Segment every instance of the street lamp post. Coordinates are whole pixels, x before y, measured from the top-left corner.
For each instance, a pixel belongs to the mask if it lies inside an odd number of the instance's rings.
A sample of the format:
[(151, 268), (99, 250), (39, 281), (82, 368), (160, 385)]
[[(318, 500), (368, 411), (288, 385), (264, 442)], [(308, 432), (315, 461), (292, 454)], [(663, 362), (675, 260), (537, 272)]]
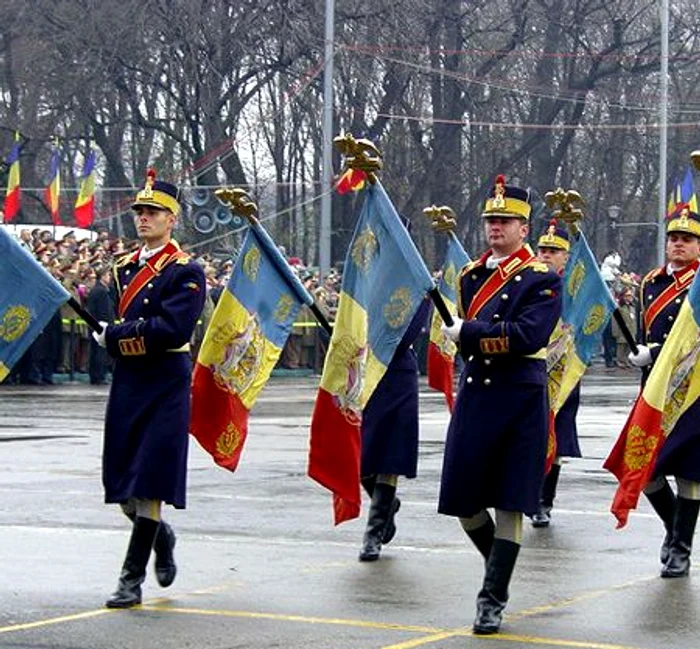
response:
[(618, 222), (621, 212), (621, 207), (617, 205), (610, 205), (607, 209), (610, 222), (610, 230), (611, 234), (610, 239), (610, 249), (617, 250), (620, 244), (619, 224)]

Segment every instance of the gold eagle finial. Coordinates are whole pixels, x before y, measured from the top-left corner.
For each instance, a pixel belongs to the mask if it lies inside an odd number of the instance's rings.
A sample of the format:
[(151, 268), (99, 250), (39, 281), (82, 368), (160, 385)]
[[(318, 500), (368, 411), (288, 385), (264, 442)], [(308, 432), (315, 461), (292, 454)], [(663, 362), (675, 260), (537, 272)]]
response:
[(580, 193), (572, 189), (566, 190), (560, 187), (555, 190), (546, 193), (544, 197), (545, 203), (552, 212), (552, 218), (564, 221), (573, 233), (579, 229), (577, 223), (585, 217), (579, 206), (585, 205)]
[(431, 220), (432, 227), (435, 231), (442, 232), (453, 232), (456, 228), (456, 215), (454, 211), (450, 206), (444, 205), (439, 207), (434, 204), (423, 209), (424, 215)]
[(376, 179), (375, 173), (383, 168), (382, 154), (373, 142), (365, 138), (355, 139), (353, 135), (349, 133), (341, 133), (341, 135), (335, 137), (333, 141), (336, 147), (340, 152), (343, 157), (343, 161), (342, 172), (351, 169), (361, 170), (366, 173), (370, 182), (374, 183)]
[(250, 220), (257, 219), (258, 207), (250, 198), (248, 194), (244, 189), (233, 187), (226, 187), (215, 190), (215, 194), (217, 198), (231, 209), (231, 211), (244, 217)]

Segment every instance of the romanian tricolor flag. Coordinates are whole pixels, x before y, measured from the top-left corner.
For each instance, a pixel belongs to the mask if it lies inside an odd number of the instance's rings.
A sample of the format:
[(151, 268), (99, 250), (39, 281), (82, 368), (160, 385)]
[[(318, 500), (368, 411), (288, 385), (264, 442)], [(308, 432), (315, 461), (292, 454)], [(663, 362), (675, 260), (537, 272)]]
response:
[(247, 434), (249, 412), (267, 381), (281, 353), (302, 303), (312, 305), (313, 299), (292, 271), (263, 227), (257, 221), (251, 224), (227, 286), (223, 291), (206, 332), (193, 373), (190, 432), (219, 465), (232, 471), (237, 468)]
[(19, 133), (15, 132), (15, 141), (6, 162), (9, 169), (6, 196), (4, 202), (4, 220), (6, 224), (10, 222), (18, 215), (20, 208), (20, 169), (19, 162), (20, 150)]
[(6, 228), (0, 227), (0, 383), (4, 380), (13, 366), (43, 329), (59, 307), (71, 297), (67, 290), (45, 270), (14, 238), (9, 235)]
[(610, 509), (618, 521), (618, 528), (626, 524), (630, 510), (635, 509), (641, 492), (651, 477), (662, 446), (697, 433), (697, 413), (689, 413), (689, 417), (684, 416), (700, 395), (700, 283), (695, 279), (659, 355), (618, 439), (604, 465), (620, 481)]
[(59, 211), (60, 199), (60, 151), (57, 145), (52, 152), (50, 163), (50, 179), (47, 187), (45, 191), (45, 199), (47, 207), (50, 212), (53, 225), (62, 225)]
[[(440, 330), (443, 321), (438, 312), (434, 309), (431, 325), (427, 356), (427, 366), (428, 386), (444, 393), (450, 412), (452, 411), (454, 403), (454, 360), (457, 349), (456, 344)], [(459, 273), (463, 266), (470, 262), (470, 258), (454, 233), (450, 233), (445, 259), (442, 268), (441, 279), (438, 285), (438, 290), (451, 314), (457, 315), (456, 296), (457, 284)]]
[(583, 233), (579, 231), (575, 236), (563, 278), (562, 316), (550, 339), (547, 352), (548, 387), (550, 408), (549, 419), (549, 440), (546, 466), (548, 471), (556, 456), (556, 437), (554, 427), (555, 417), (581, 379), (594, 354), (599, 350), (603, 332), (613, 312), (617, 307), (615, 300), (602, 277), (597, 264)]
[(434, 287), (431, 276), (400, 218), (379, 181), (368, 187), (363, 208), (346, 258), (338, 310), (312, 418), (308, 475), (334, 493), (334, 519), (336, 524), (357, 517), (360, 511), (360, 456), (362, 411), (387, 368), (396, 349), (427, 291)]
[(85, 161), (82, 176), (79, 194), (74, 209), (74, 217), (78, 226), (84, 228), (92, 224), (94, 217), (95, 167), (96, 165), (96, 155), (94, 149), (91, 148)]
[(679, 203), (685, 203), (689, 205), (691, 211), (698, 213), (698, 200), (695, 188), (692, 168), (688, 167), (684, 176), (682, 182), (677, 183), (676, 187), (670, 192), (667, 207), (667, 216), (671, 216)]

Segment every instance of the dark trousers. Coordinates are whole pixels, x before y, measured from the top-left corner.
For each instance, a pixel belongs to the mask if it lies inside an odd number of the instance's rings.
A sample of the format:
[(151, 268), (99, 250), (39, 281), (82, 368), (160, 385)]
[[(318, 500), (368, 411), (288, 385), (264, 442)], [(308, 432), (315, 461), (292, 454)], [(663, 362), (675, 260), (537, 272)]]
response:
[(100, 347), (94, 339), (90, 339), (90, 343), (88, 367), (90, 380), (90, 384), (99, 384), (105, 382), (107, 373), (110, 365), (110, 359), (106, 349)]

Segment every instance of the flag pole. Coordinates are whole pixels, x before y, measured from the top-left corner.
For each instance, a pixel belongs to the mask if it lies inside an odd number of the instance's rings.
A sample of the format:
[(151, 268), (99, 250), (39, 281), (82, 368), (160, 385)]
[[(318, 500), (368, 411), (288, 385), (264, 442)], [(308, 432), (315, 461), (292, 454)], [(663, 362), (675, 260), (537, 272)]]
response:
[(91, 329), (97, 333), (102, 333), (103, 329), (102, 325), (99, 322), (92, 314), (79, 304), (79, 303), (73, 296), (66, 303), (73, 309), (75, 313), (81, 317)]

